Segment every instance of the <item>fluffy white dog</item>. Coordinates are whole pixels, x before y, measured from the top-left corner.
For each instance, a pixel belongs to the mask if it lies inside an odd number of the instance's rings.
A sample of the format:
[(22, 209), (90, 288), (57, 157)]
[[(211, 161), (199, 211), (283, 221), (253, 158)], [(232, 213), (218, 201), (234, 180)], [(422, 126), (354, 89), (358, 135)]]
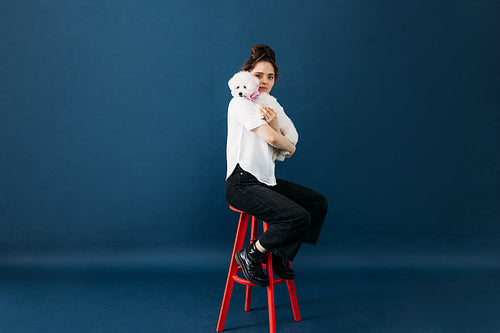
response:
[[(261, 107), (271, 107), (276, 113), (281, 134), (283, 135), (295, 145), (298, 143), (298, 133), (292, 121), (286, 114), (283, 108), (274, 97), (267, 93), (259, 93), (259, 80), (247, 71), (240, 71), (233, 76), (228, 82), (233, 98), (246, 98), (255, 103), (256, 108), (255, 108), (259, 115), (263, 115), (260, 111)], [(276, 149), (273, 155), (273, 160), (284, 161), (286, 156), (291, 153), (286, 151), (281, 151), (277, 154)]]
[(232, 96), (236, 98), (240, 97), (249, 99), (253, 102), (255, 101), (255, 97), (259, 94), (258, 87), (259, 89), (259, 80), (247, 71), (240, 71), (233, 76), (228, 82), (228, 85), (231, 91)]

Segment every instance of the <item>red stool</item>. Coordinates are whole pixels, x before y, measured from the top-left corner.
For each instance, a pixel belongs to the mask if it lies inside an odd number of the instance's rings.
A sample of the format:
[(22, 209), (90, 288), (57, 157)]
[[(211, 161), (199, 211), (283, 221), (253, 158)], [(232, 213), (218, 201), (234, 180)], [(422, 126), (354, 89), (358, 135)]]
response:
[[(235, 241), (223, 299), (216, 331), (222, 333), (226, 317), (234, 284), (236, 282), (246, 285), (246, 290), (245, 311), (250, 311), (251, 294), (254, 284), (238, 276), (237, 273), (241, 271), (241, 267), (237, 263), (234, 257), (236, 252), (242, 249), (250, 215), (231, 206), (230, 209), (240, 213), (239, 223)], [(268, 304), (270, 332), (275, 333), (276, 331), (274, 293), (274, 285), (287, 281), (287, 285), (294, 317), (296, 321), (301, 321), (294, 284), (294, 280), (277, 279), (273, 279), (272, 264), (272, 257), (269, 252), (267, 259), (267, 263), (262, 265), (266, 269), (269, 280), (269, 285), (267, 286)], [(252, 215), (251, 240), (256, 240), (258, 220)], [(267, 231), (268, 225), (263, 220), (263, 231)]]

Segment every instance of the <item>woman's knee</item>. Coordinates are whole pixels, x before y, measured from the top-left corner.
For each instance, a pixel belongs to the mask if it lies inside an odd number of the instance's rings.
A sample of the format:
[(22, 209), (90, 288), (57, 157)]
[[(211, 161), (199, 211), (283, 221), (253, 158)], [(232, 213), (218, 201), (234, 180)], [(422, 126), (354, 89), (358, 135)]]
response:
[(328, 201), (326, 197), (322, 194), (319, 194), (318, 201), (317, 200), (318, 205), (318, 209), (322, 212), (326, 212), (328, 209)]
[(302, 230), (307, 230), (311, 225), (311, 216), (309, 212), (304, 209), (297, 214), (297, 227), (301, 229)]

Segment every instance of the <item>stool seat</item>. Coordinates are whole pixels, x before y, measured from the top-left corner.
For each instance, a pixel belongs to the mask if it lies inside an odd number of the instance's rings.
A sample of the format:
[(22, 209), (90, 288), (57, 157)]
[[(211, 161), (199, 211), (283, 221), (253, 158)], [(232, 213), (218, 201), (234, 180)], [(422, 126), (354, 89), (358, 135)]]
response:
[[(237, 275), (242, 270), (235, 260), (235, 256), (236, 252), (242, 249), (250, 216), (251, 215), (229, 205), (230, 210), (240, 213), (240, 216), (229, 270), (226, 282), (226, 286), (220, 312), (216, 331), (220, 332), (223, 331), (226, 317), (234, 284), (234, 282), (241, 284), (246, 285), (245, 311), (250, 311), (250, 307), (252, 288), (256, 285)], [(299, 311), (294, 282), (293, 280), (279, 279), (274, 279), (272, 268), (272, 256), (270, 252), (263, 266), (266, 270), (269, 280), (269, 284), (267, 287), (268, 305), (270, 332), (275, 333), (276, 331), (274, 296), (274, 285), (286, 282), (287, 284), (294, 318), (297, 322), (301, 320)], [(251, 234), (250, 241), (256, 241), (258, 221), (256, 217), (252, 215)], [(267, 222), (263, 221), (263, 232), (267, 231), (268, 227)]]
[(230, 209), (237, 212), (241, 213), (245, 213), (244, 212), (240, 210), (233, 207), (234, 206), (229, 206)]

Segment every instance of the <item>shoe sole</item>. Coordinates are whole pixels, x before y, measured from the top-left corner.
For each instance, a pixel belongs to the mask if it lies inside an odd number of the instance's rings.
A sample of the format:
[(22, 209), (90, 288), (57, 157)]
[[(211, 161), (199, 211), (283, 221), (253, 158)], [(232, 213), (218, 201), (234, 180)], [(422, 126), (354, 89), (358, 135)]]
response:
[(257, 286), (262, 287), (267, 287), (268, 285), (268, 283), (264, 283), (256, 281), (250, 278), (249, 279), (249, 275), (245, 268), (245, 266), (241, 264), (240, 260), (238, 255), (240, 251), (238, 251), (235, 256), (235, 259), (238, 264), (241, 268), (244, 275), (248, 281)]

